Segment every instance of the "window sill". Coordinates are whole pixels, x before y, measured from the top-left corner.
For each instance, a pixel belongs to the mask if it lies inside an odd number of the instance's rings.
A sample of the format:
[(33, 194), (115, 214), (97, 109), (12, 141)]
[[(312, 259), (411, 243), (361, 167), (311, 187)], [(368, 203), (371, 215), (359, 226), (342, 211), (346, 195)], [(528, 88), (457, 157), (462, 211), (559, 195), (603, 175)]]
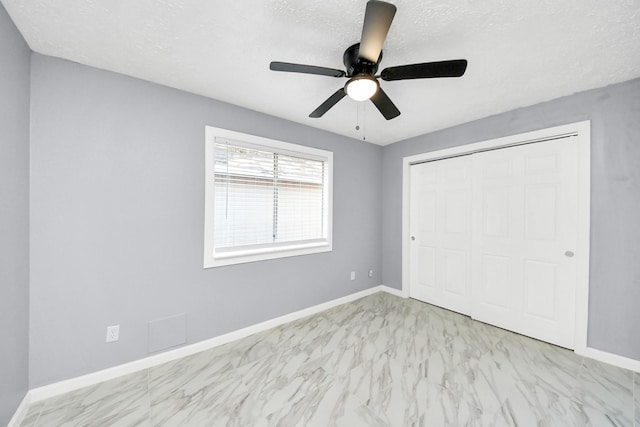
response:
[(251, 249), (220, 251), (209, 257), (205, 257), (204, 264), (204, 268), (210, 268), (237, 264), (289, 257), (313, 254), (317, 253), (328, 252), (332, 250), (332, 246), (327, 240), (317, 242), (308, 242), (283, 246), (267, 247)]

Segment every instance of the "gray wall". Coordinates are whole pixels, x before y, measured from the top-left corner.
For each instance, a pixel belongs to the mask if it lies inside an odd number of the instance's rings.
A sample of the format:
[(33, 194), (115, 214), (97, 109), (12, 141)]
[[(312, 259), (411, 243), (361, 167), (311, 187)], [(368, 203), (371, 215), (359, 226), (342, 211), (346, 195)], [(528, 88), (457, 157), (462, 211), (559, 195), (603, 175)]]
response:
[[(640, 80), (595, 90), (476, 121), (381, 148), (194, 95), (58, 59), (33, 54), (31, 68), (31, 206), (29, 210), (29, 50), (2, 9), (0, 16), (0, 127), (2, 134), (0, 149), (0, 268), (0, 335), (10, 352), (0, 352), (0, 422), (14, 411), (26, 388), (28, 356), (31, 388), (138, 359), (147, 356), (148, 322), (186, 313), (188, 344), (383, 283), (398, 288), (401, 284), (401, 163), (404, 156), (582, 120), (592, 119), (592, 244), (589, 346), (640, 360), (640, 341), (633, 329), (640, 321), (637, 303), (640, 299), (640, 221), (636, 221), (640, 207)], [(334, 252), (202, 270), (204, 131), (205, 124), (335, 151)], [(116, 343), (104, 343), (106, 325), (121, 324), (121, 340)], [(29, 309), (28, 210), (31, 216), (31, 304)], [(349, 271), (358, 271), (358, 281), (349, 281)], [(372, 280), (365, 275), (371, 267), (377, 273)]]
[(29, 240), (29, 96), (30, 50), (0, 3), (0, 425), (6, 425), (26, 393), (28, 381), (28, 356)]
[(640, 336), (637, 329), (640, 324), (640, 262), (640, 132), (640, 78), (624, 83), (585, 92), (505, 113), (403, 141), (384, 147), (383, 160), (383, 284), (401, 289), (402, 158), (406, 156), (569, 123), (591, 119), (592, 144), (591, 153), (591, 248), (589, 322), (588, 343), (590, 347), (640, 360)]
[[(30, 383), (33, 387), (113, 366), (147, 356), (147, 322), (182, 313), (187, 313), (187, 343), (193, 343), (380, 284), (381, 256), (381, 147), (365, 143), (132, 78), (33, 53), (32, 59), (31, 210), (31, 324)], [(204, 192), (204, 125), (210, 125), (334, 151), (334, 252), (209, 269), (202, 269)], [(106, 325), (121, 324), (120, 342), (105, 344)], [(357, 281), (350, 281), (349, 271), (357, 271)], [(375, 269), (374, 279), (367, 278), (367, 270)]]

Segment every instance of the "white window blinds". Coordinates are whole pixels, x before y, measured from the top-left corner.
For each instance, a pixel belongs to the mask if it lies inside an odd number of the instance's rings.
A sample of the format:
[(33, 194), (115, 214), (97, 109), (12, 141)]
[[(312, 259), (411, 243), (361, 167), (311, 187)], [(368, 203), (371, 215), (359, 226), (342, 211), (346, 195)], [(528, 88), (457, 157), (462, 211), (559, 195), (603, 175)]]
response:
[(266, 147), (261, 147), (216, 137), (214, 148), (214, 189), (215, 193), (214, 224), (214, 248), (218, 252), (248, 248), (278, 246), (298, 242), (312, 242), (326, 238), (326, 211), (325, 207), (326, 193), (326, 160), (283, 152)]

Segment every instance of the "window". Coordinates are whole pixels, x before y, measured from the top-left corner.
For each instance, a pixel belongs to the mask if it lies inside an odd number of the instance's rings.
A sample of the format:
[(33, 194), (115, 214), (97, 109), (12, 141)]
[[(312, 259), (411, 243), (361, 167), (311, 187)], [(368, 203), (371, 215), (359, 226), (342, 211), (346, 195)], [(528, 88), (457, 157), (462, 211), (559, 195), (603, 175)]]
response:
[(211, 127), (206, 127), (206, 155), (204, 268), (321, 252), (331, 251), (331, 208), (332, 156), (331, 152)]

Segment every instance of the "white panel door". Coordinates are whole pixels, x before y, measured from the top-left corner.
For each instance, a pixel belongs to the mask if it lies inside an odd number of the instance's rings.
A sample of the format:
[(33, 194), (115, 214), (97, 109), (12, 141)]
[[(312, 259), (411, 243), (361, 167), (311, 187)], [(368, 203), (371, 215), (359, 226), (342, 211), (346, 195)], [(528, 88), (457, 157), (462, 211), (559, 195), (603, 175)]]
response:
[(577, 241), (577, 145), (575, 137), (537, 143), (473, 154), (473, 241), (472, 273), (473, 277), (472, 318), (568, 348), (574, 348), (576, 267), (573, 255)]
[(470, 155), (413, 165), (410, 168), (410, 231), (411, 235), (410, 250), (410, 296), (420, 300), (468, 315), (471, 307), (470, 261), (471, 237), (471, 166)]

